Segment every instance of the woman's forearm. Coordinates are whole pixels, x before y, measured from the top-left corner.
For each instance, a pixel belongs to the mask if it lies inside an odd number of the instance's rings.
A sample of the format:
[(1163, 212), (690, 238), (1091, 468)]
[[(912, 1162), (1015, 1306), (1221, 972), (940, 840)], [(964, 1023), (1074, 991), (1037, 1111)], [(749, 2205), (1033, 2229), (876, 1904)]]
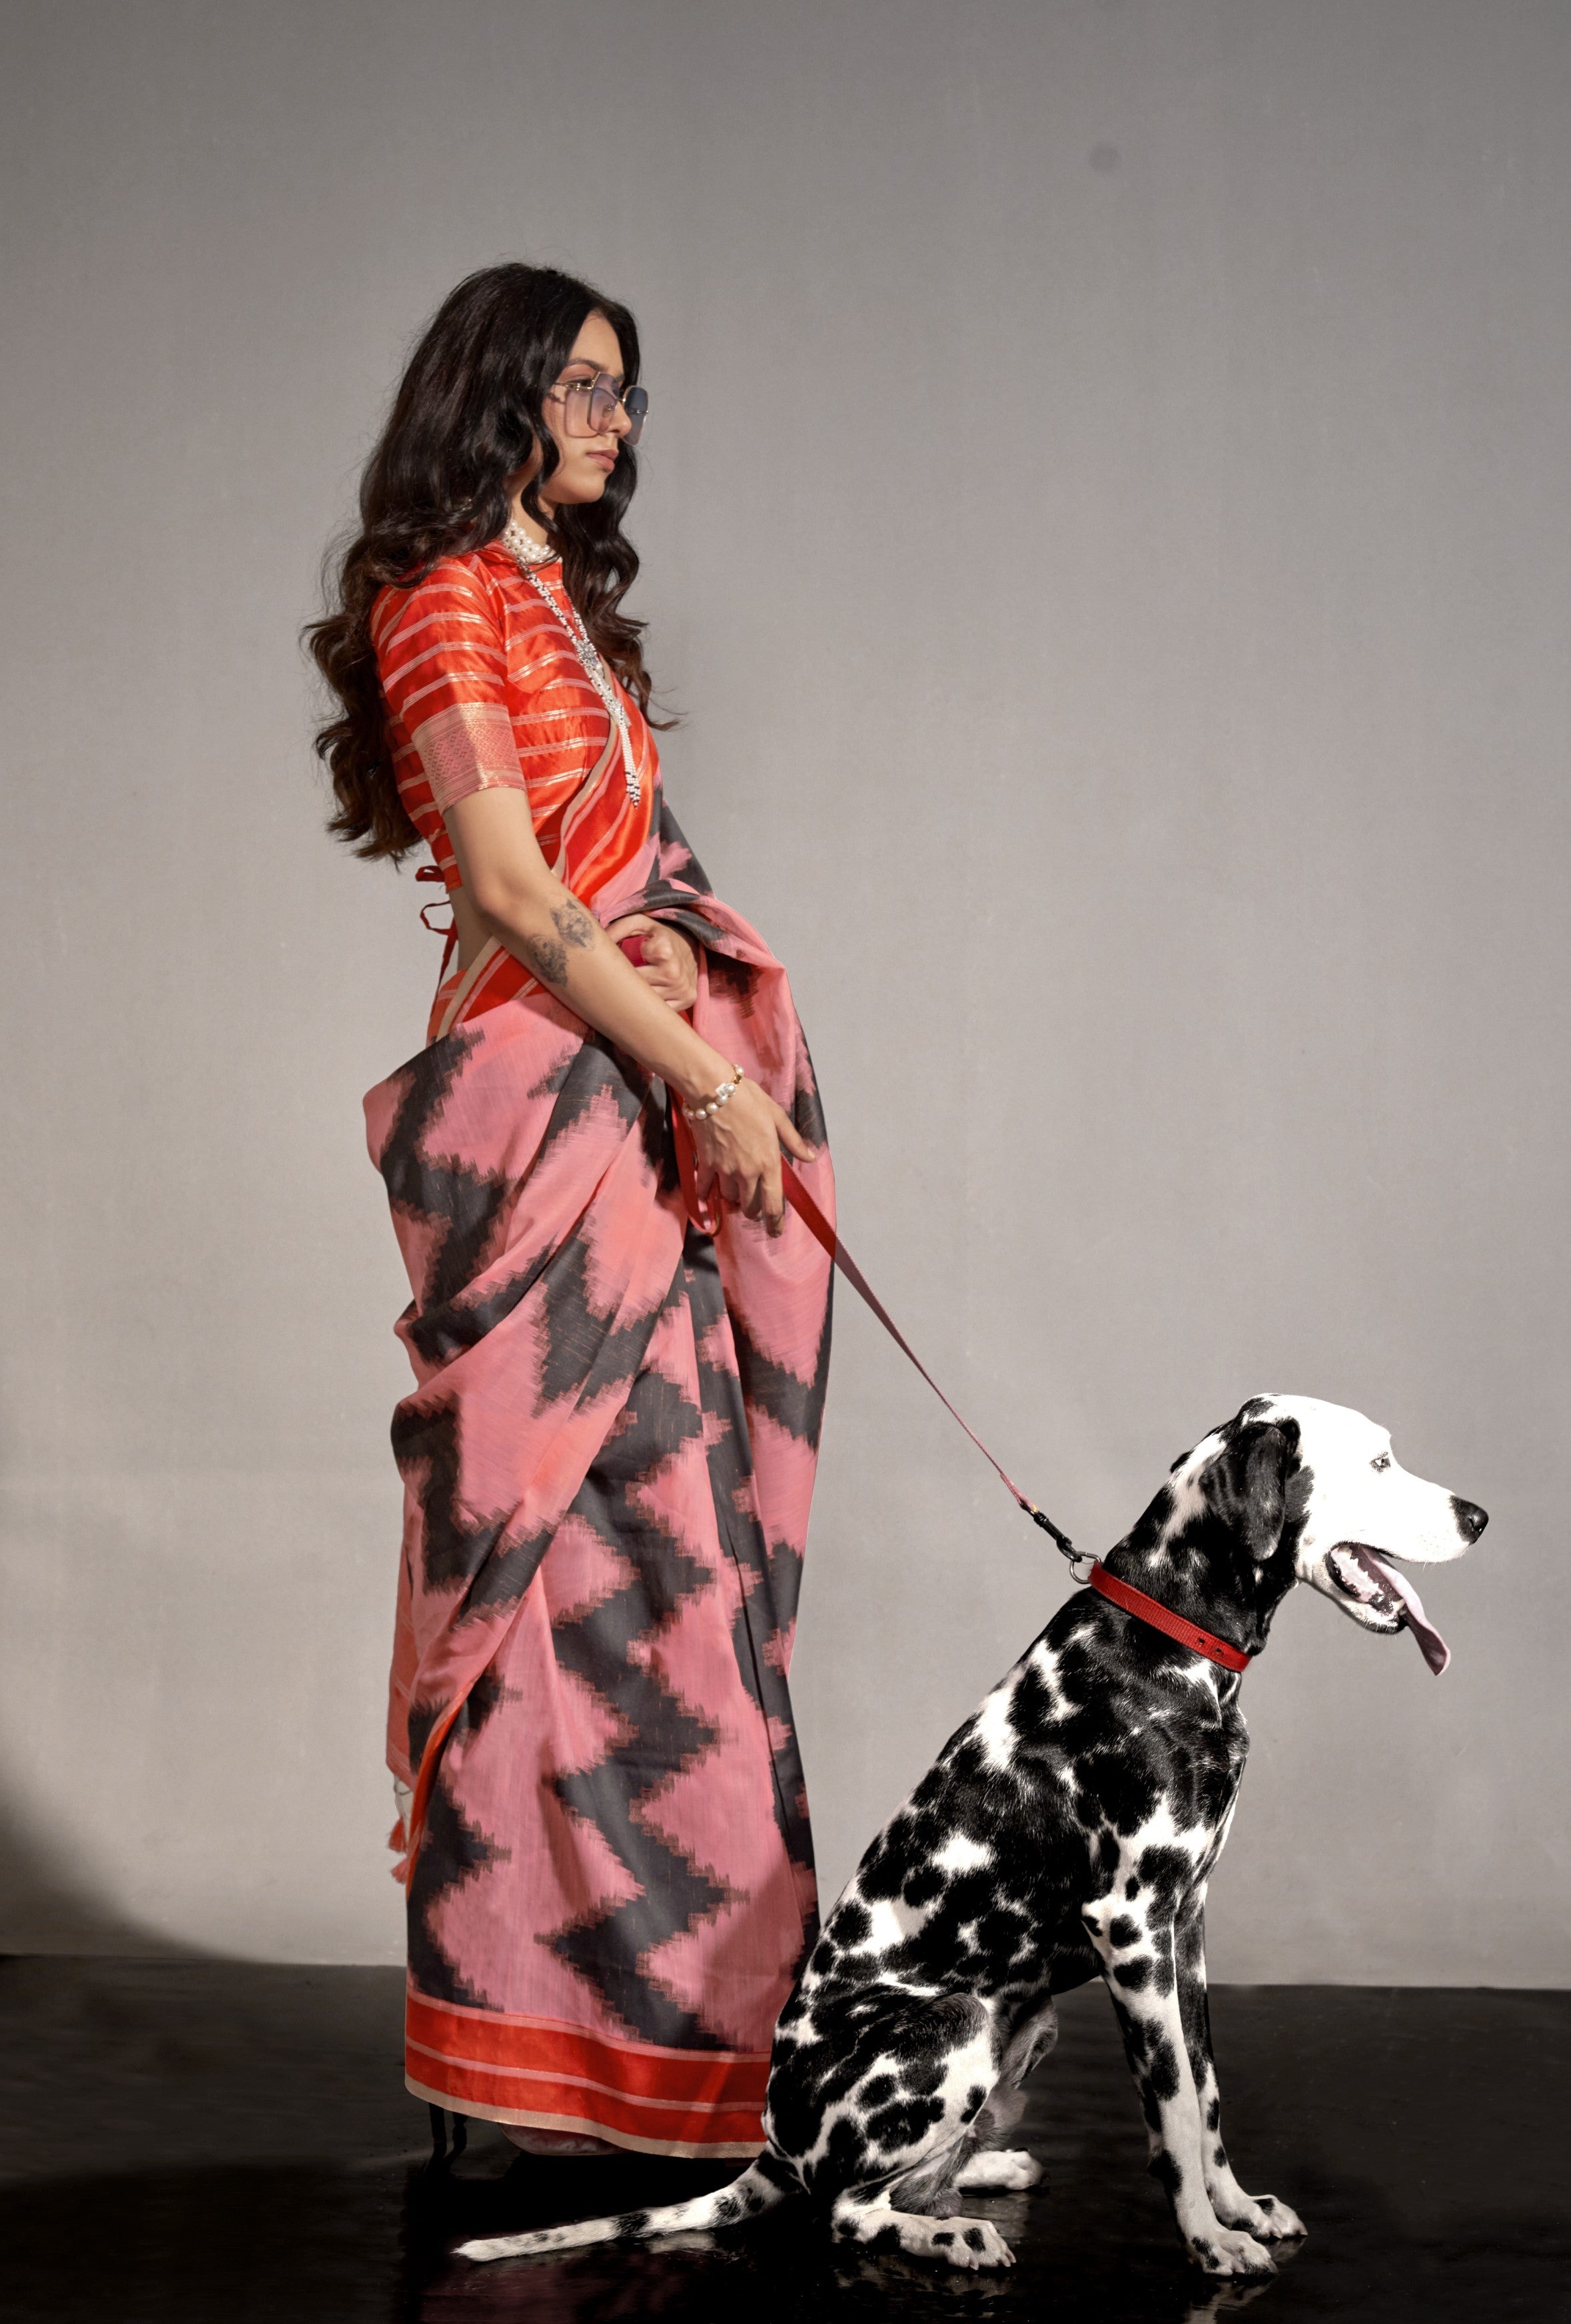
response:
[(691, 1103), (708, 1094), (731, 1074), (731, 1065), (650, 988), (582, 903), (543, 864), (533, 877), (485, 880), (471, 899), (490, 932), (581, 1017)]

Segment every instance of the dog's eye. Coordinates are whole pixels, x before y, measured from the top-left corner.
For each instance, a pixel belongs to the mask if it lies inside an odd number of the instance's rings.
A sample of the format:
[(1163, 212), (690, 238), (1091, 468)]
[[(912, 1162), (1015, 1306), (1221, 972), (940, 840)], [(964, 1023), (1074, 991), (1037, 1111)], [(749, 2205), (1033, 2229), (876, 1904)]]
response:
[(1391, 1457), (1389, 1452), (1383, 1452), (1372, 1459), (1370, 1465), (1375, 1471), (1384, 1471), (1391, 1467)]

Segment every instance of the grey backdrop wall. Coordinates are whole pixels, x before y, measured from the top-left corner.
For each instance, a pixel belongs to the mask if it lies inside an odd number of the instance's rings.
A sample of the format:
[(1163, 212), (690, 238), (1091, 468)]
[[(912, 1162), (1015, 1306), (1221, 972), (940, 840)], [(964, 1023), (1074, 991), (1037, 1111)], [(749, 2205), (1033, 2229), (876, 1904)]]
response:
[[(411, 879), (356, 865), (324, 840), (296, 630), (412, 334), (462, 272), (517, 254), (580, 267), (636, 307), (655, 406), (636, 521), (657, 676), (688, 721), (665, 749), (670, 789), (711, 872), (791, 963), (836, 1135), (846, 1234), (965, 1408), (1086, 1543), (1114, 1539), (1182, 1447), (1262, 1386), (1349, 1401), (1392, 1425), (1405, 1460), (1490, 1506), (1486, 1543), (1428, 1590), (1456, 1661), (1437, 1685), (1409, 1643), (1366, 1637), (1317, 1598), (1291, 1602), (1247, 1692), (1255, 1758), (1212, 1910), (1214, 1972), (1235, 1978), (1559, 1983), (1571, 1969), (1564, 1823), (1565, 950), (1571, 11), (1552, 0), (772, 0), (105, 2), (5, 10), (5, 553), (8, 1203), (3, 1762), (7, 1948), (203, 1948), (306, 1960), (399, 1957), (379, 1738), (399, 1515), (385, 1423), (404, 1376), (389, 1326), (406, 1293), (357, 1117), (360, 1092), (417, 1047), (437, 960)], [(795, 1681), (827, 1885), (1062, 1595), (1067, 1577), (867, 1319), (844, 1300)]]

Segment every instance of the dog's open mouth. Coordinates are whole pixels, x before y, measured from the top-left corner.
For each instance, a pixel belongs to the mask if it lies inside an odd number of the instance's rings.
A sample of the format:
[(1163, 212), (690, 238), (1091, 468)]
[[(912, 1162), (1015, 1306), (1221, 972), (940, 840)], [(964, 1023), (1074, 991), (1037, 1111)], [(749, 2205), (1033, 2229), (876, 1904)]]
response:
[(1377, 1618), (1377, 1621), (1392, 1632), (1405, 1626), (1411, 1631), (1430, 1670), (1438, 1676), (1450, 1660), (1449, 1650), (1440, 1635), (1428, 1621), (1417, 1592), (1408, 1580), (1365, 1545), (1342, 1542), (1326, 1554), (1326, 1570), (1338, 1589)]

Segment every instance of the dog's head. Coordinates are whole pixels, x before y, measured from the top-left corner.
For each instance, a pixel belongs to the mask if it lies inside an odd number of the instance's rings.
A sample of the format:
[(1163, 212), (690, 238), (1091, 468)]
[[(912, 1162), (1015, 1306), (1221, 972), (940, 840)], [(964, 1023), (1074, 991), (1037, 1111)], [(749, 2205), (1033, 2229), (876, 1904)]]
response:
[[(1265, 1614), (1294, 1582), (1307, 1582), (1365, 1628), (1389, 1635), (1409, 1628), (1437, 1674), (1450, 1658), (1444, 1642), (1428, 1621), (1415, 1591), (1391, 1563), (1428, 1563), (1454, 1561), (1474, 1545), (1488, 1522), (1483, 1509), (1404, 1471), (1392, 1456), (1390, 1434), (1355, 1411), (1306, 1397), (1257, 1397), (1175, 1464), (1169, 1485), (1172, 1505), (1165, 1546), (1221, 1527), (1233, 1542), (1232, 1564), (1252, 1566)], [(1248, 1597), (1247, 1574), (1234, 1577)]]

